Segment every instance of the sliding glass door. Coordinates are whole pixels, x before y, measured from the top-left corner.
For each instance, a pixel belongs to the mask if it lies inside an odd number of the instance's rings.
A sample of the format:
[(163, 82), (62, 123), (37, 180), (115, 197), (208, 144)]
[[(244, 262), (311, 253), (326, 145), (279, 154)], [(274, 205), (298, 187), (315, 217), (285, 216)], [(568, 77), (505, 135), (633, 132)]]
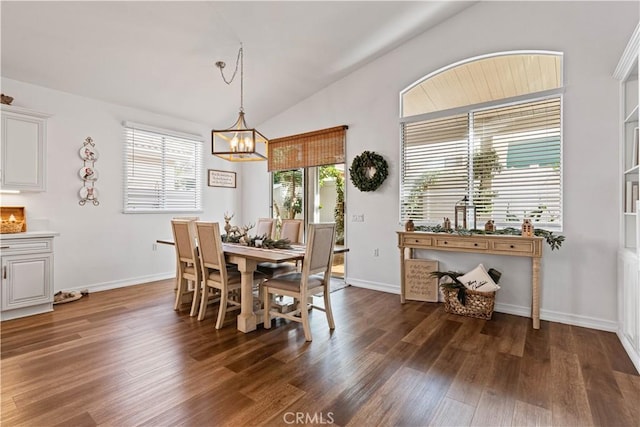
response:
[[(272, 216), (277, 219), (277, 229), (279, 233), (281, 219), (304, 219), (306, 231), (309, 223), (326, 222), (336, 222), (336, 243), (344, 246), (344, 208), (345, 204), (344, 195), (344, 164), (337, 164), (284, 171), (277, 171), (272, 173)], [(344, 254), (336, 254), (334, 258), (333, 277), (344, 279)]]

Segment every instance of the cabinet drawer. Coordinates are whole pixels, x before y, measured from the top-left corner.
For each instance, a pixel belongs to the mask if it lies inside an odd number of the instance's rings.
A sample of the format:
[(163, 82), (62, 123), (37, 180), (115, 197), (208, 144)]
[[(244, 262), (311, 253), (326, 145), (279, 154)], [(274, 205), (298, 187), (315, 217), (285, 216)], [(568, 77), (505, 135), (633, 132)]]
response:
[(427, 247), (432, 246), (432, 238), (429, 236), (417, 236), (403, 236), (402, 241), (402, 245), (406, 247)]
[(0, 243), (0, 249), (2, 253), (7, 255), (11, 254), (28, 253), (52, 252), (52, 239), (11, 239), (9, 240), (2, 240)]
[(529, 241), (522, 242), (506, 241), (494, 241), (492, 250), (507, 252), (513, 252), (525, 254), (534, 254), (534, 246), (533, 242)]
[(441, 238), (436, 238), (435, 246), (443, 248), (465, 249), (484, 250), (489, 249), (489, 243), (487, 240), (479, 239), (449, 238), (443, 237)]

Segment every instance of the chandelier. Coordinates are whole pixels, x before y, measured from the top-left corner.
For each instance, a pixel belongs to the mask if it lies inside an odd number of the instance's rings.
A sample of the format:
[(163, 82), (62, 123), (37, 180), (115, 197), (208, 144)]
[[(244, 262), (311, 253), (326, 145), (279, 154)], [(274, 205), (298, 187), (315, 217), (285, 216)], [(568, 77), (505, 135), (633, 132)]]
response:
[(226, 65), (222, 60), (215, 63), (216, 67), (219, 69), (224, 82), (228, 85), (232, 83), (240, 65), (240, 106), (238, 119), (230, 128), (222, 130), (212, 130), (212, 154), (232, 162), (261, 161), (267, 159), (267, 148), (268, 140), (260, 132), (253, 128), (248, 127), (245, 120), (245, 115), (243, 107), (243, 49), (242, 44), (239, 49), (234, 72), (229, 81), (225, 76), (223, 70)]

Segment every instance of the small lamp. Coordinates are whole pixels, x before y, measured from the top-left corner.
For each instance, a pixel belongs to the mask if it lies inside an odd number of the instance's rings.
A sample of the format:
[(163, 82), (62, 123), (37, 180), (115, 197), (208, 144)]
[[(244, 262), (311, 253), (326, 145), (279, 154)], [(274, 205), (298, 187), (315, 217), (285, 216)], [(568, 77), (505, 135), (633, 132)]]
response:
[(461, 228), (464, 229), (476, 229), (476, 207), (469, 203), (469, 198), (465, 195), (461, 200), (456, 203), (455, 208), (455, 221), (454, 225), (456, 230)]

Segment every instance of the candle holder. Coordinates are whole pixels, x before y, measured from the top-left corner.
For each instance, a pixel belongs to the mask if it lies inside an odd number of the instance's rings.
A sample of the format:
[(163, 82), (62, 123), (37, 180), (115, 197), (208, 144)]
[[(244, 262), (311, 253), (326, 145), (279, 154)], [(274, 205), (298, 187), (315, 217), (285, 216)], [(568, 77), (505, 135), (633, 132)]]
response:
[(476, 206), (470, 203), (468, 197), (465, 195), (461, 200), (456, 203), (455, 208), (455, 214), (454, 225), (456, 230), (461, 229), (476, 229)]

